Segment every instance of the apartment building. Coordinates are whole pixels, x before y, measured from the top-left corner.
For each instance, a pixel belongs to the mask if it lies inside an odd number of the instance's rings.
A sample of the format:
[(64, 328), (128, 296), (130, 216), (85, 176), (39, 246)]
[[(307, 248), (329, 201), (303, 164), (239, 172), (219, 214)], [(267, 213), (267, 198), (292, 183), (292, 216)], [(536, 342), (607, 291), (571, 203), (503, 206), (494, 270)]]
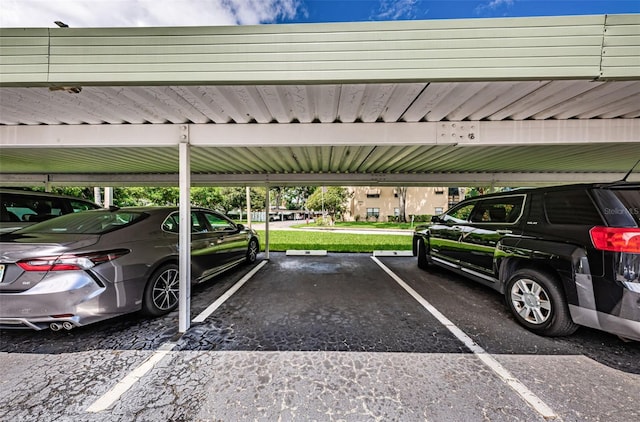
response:
[[(390, 217), (396, 217), (400, 215), (400, 199), (398, 194), (399, 188), (395, 187), (347, 187), (352, 195), (350, 199), (344, 216), (345, 220), (367, 220), (388, 221)], [(464, 198), (464, 188), (432, 187), (406, 187), (405, 216), (409, 222), (412, 215), (434, 215), (442, 213), (452, 205)]]

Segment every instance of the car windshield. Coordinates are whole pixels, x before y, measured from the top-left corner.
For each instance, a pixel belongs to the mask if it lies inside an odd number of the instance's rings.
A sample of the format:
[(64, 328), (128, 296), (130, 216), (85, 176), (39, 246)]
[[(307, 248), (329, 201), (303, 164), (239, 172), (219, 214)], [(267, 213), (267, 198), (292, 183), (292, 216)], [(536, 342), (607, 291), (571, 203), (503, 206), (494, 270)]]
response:
[(16, 232), (21, 234), (32, 233), (55, 233), (78, 234), (101, 234), (121, 228), (135, 223), (145, 218), (148, 214), (141, 212), (137, 212), (121, 210), (116, 211), (104, 210), (96, 210), (64, 215), (50, 220), (29, 226)]

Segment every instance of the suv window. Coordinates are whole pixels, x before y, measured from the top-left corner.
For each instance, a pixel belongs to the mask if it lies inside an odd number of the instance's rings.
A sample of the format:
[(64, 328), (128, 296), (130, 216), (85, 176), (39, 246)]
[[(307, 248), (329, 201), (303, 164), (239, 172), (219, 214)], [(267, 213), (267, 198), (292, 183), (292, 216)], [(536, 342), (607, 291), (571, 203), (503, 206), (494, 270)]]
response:
[(601, 188), (593, 189), (591, 192), (599, 206), (602, 213), (609, 226), (624, 227), (636, 227), (640, 226), (640, 191), (636, 185), (632, 187), (621, 187)]
[(488, 199), (479, 201), (471, 217), (471, 222), (500, 223), (513, 223), (517, 221), (522, 212), (525, 195), (515, 195), (513, 196), (508, 196)]
[(89, 201), (51, 194), (35, 193), (31, 193), (27, 191), (13, 191), (1, 189), (0, 192), (0, 222), (5, 223), (18, 223), (17, 227), (12, 227), (16, 224), (3, 225), (2, 227), (8, 226), (12, 229), (34, 223), (47, 220), (54, 217), (69, 213), (99, 208), (99, 206)]
[(461, 205), (449, 211), (442, 217), (443, 221), (453, 223), (461, 223), (469, 221), (469, 218), (474, 207), (477, 202), (473, 202), (467, 204)]
[(635, 189), (612, 189), (612, 191), (623, 205), (635, 221), (638, 226), (640, 226), (640, 193), (637, 188)]
[(564, 190), (548, 192), (544, 194), (544, 207), (547, 219), (552, 224), (598, 225), (603, 224), (602, 219), (592, 200), (585, 189), (577, 190)]

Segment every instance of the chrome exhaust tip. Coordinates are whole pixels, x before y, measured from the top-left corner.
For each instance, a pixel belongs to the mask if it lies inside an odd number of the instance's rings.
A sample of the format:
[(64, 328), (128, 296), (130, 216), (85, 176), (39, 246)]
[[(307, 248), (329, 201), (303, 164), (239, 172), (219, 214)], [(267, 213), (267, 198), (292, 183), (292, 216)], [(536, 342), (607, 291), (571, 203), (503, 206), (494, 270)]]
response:
[(50, 329), (53, 331), (59, 331), (62, 327), (62, 325), (54, 322), (50, 324)]
[(68, 331), (74, 328), (75, 326), (70, 322), (66, 321), (62, 323), (62, 328), (63, 328)]

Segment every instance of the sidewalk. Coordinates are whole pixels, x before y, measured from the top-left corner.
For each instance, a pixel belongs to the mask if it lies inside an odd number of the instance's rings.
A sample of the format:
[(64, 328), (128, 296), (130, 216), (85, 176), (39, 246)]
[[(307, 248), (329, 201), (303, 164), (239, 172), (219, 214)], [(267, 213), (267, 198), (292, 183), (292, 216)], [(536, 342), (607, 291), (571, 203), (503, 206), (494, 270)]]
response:
[[(297, 220), (295, 221), (278, 221), (269, 223), (269, 231), (282, 230), (319, 231), (330, 231), (345, 233), (377, 234), (413, 235), (413, 229), (394, 229), (372, 228), (351, 228), (331, 226), (306, 227), (302, 228), (293, 228), (290, 226), (304, 224), (304, 220)], [(256, 230), (265, 230), (265, 222), (257, 222), (252, 224), (251, 227)]]

